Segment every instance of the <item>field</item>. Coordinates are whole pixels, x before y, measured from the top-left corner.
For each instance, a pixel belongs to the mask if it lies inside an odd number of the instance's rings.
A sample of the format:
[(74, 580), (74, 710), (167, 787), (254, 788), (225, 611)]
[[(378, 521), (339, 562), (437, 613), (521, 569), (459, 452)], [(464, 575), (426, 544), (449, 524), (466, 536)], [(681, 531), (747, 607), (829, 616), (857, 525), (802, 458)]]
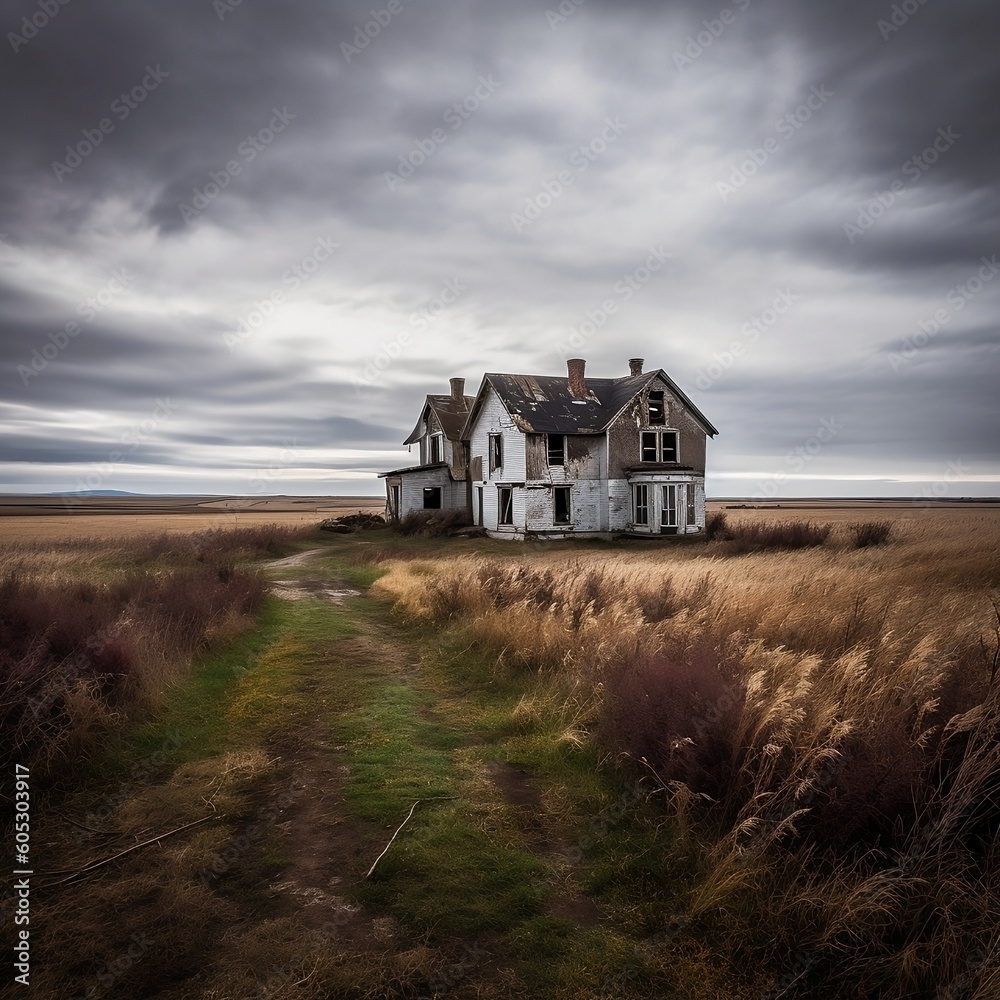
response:
[[(23, 619), (36, 607), (102, 609), (141, 669), (144, 683), (74, 691), (94, 701), (87, 713), (69, 702), (51, 717), (68, 728), (40, 750), (26, 729), (17, 730), (36, 785), (33, 984), (45, 995), (173, 997), (341, 996), (798, 998), (994, 998), (1000, 994), (1000, 743), (1000, 510), (988, 504), (741, 509), (718, 503), (709, 543), (528, 543), (400, 537), (384, 530), (346, 536), (249, 528), (184, 537), (199, 515), (176, 514), (176, 536), (80, 541), (35, 525), (0, 550), (16, 569)], [(182, 572), (198, 583), (203, 616), (188, 649), (167, 630), (179, 587), (157, 590)], [(155, 634), (156, 670), (142, 664), (143, 629), (113, 613), (123, 582), (147, 588), (140, 604)], [(255, 580), (271, 580), (274, 597), (259, 596)]]

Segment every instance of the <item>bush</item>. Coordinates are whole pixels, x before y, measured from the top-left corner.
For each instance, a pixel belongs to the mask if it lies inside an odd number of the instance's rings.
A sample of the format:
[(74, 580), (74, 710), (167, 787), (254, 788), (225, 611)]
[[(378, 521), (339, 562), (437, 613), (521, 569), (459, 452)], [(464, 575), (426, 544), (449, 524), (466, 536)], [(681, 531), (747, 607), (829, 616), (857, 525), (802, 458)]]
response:
[(821, 546), (826, 542), (831, 530), (830, 525), (817, 525), (810, 522), (791, 521), (777, 522), (751, 521), (740, 521), (725, 529), (724, 539), (728, 546), (727, 550), (731, 555), (766, 550), (785, 550)]
[[(69, 750), (79, 750), (116, 722), (149, 709), (169, 683), (190, 665), (192, 657), (218, 639), (228, 639), (247, 627), (266, 595), (267, 583), (259, 572), (232, 566), (232, 555), (279, 554), (300, 531), (269, 525), (244, 529), (214, 530), (193, 536), (151, 536), (103, 546), (112, 566), (125, 555), (126, 570), (111, 571), (112, 579), (99, 583), (62, 578), (36, 579), (25, 556), (0, 578), (0, 767), (15, 760), (37, 766), (41, 775)], [(159, 568), (137, 568), (150, 561)], [(91, 553), (87, 543), (79, 551)]]
[(850, 531), (853, 538), (853, 546), (858, 549), (886, 543), (889, 539), (892, 531), (892, 523), (888, 521), (869, 521), (856, 523), (850, 526)]
[(706, 516), (705, 531), (706, 540), (710, 541), (729, 537), (727, 530), (727, 516), (725, 512), (718, 511), (710, 513)]

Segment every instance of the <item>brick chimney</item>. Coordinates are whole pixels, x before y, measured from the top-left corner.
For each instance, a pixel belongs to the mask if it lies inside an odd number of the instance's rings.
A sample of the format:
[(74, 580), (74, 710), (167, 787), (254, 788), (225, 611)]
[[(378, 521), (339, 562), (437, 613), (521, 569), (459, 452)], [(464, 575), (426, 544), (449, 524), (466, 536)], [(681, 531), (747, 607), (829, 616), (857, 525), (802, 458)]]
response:
[(568, 378), (568, 386), (570, 394), (575, 398), (585, 398), (587, 394), (585, 379), (584, 375), (586, 361), (582, 359), (575, 358), (567, 360)]
[(629, 360), (630, 372), (630, 376), (637, 376), (643, 374), (643, 369), (644, 359), (640, 358), (634, 358)]
[(460, 377), (454, 377), (450, 379), (451, 395), (452, 399), (460, 403), (464, 402), (464, 395), (465, 379)]

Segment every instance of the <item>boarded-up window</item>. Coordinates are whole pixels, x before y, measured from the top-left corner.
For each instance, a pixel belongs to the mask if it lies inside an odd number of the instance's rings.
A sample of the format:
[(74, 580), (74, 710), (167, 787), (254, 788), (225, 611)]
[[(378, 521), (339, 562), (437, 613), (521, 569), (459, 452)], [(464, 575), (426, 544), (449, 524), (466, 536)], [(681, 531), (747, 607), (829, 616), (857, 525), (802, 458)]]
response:
[(565, 462), (565, 438), (563, 435), (547, 434), (548, 462), (549, 466), (562, 466)]
[(489, 448), (490, 470), (492, 472), (501, 468), (503, 464), (503, 455), (502, 438), (501, 434), (497, 433), (489, 435)]
[(423, 489), (423, 509), (440, 509), (442, 505), (442, 491), (441, 487), (427, 487)]
[(553, 490), (553, 520), (554, 524), (568, 524), (572, 522), (571, 499), (571, 488), (567, 487), (555, 487)]
[(513, 519), (512, 488), (508, 487), (498, 487), (498, 508), (499, 512), (498, 521), (499, 525), (513, 525)]

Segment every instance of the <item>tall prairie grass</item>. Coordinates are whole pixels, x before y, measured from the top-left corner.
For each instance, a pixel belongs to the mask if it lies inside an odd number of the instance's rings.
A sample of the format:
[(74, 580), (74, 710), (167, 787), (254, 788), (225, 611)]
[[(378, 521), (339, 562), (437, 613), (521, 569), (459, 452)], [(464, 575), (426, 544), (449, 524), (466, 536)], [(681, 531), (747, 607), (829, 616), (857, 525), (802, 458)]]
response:
[[(723, 529), (705, 547), (525, 551), (508, 557), (391, 561), (378, 586), (408, 614), (449, 624), (495, 654), (498, 664), (564, 677), (576, 700), (585, 689), (593, 712), (576, 730), (656, 782), (664, 801), (704, 853), (707, 874), (691, 893), (686, 916), (736, 966), (752, 959), (788, 973), (776, 976), (775, 996), (938, 997), (961, 987), (963, 997), (995, 1000), (1000, 971), (1000, 680), (997, 676), (1000, 574), (1000, 516), (931, 514), (895, 519), (890, 530), (836, 524), (815, 548), (739, 552)], [(782, 538), (808, 538), (816, 532), (785, 525)]]
[(258, 570), (239, 567), (240, 560), (285, 551), (301, 531), (261, 525), (253, 528), (208, 531), (189, 536), (171, 535), (89, 539), (58, 543), (25, 542), (0, 545), (0, 765), (15, 761), (30, 763), (37, 781), (53, 773), (68, 759), (85, 750), (112, 727), (155, 706), (166, 688), (187, 669), (196, 653), (226, 641), (250, 627), (267, 589)]

